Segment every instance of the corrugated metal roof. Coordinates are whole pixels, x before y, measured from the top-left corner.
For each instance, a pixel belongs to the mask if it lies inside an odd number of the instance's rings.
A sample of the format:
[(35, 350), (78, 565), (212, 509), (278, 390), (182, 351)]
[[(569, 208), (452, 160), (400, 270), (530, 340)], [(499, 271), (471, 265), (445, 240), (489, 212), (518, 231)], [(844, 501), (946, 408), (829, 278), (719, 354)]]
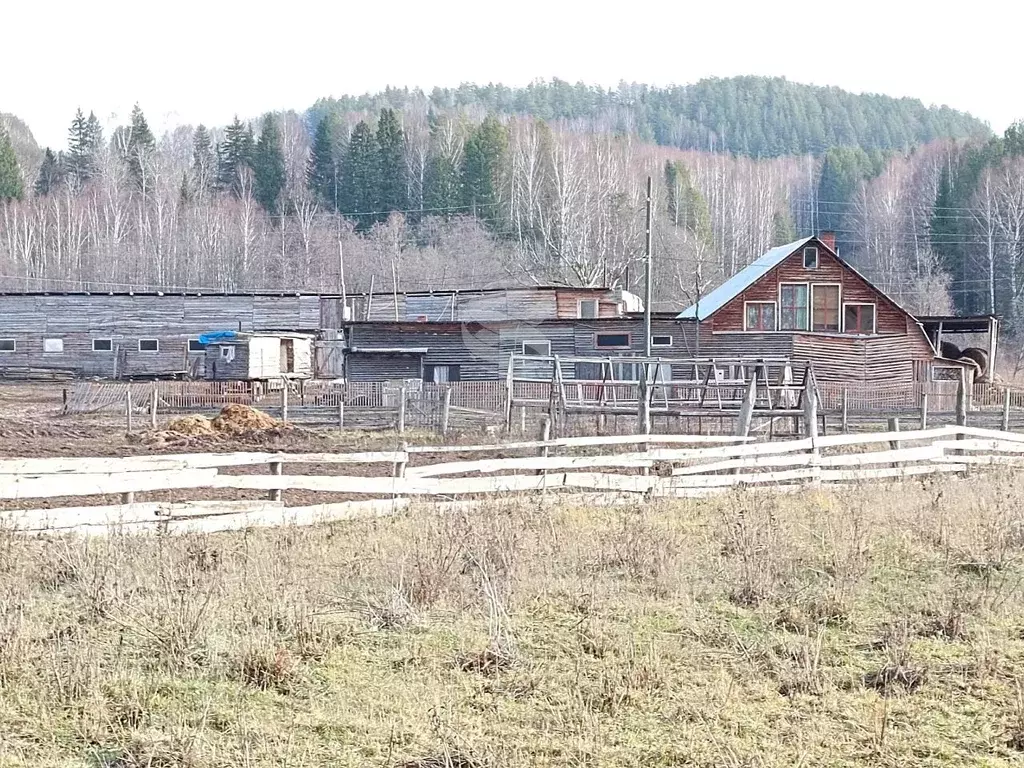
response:
[(677, 319), (695, 319), (703, 321), (747, 288), (793, 253), (810, 241), (812, 236), (771, 249), (749, 265), (735, 274), (700, 300), (698, 313), (698, 304), (692, 305), (677, 315)]

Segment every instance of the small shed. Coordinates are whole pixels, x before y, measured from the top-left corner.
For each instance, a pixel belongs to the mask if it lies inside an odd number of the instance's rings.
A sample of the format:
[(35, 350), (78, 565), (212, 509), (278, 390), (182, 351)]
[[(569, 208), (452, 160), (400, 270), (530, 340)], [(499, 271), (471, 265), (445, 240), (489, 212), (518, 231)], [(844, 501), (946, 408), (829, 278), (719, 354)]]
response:
[(285, 378), (303, 379), (313, 377), (313, 336), (309, 334), (281, 333), (251, 333), (243, 334), (228, 331), (202, 335), (199, 340), (205, 347), (205, 379), (210, 380), (267, 380)]

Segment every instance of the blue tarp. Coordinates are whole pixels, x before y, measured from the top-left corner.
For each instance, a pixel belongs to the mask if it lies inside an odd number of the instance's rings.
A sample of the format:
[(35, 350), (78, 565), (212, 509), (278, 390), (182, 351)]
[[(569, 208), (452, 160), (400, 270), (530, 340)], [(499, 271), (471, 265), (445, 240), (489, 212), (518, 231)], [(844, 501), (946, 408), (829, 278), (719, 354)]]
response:
[(238, 334), (234, 331), (227, 330), (229, 331), (218, 331), (201, 334), (198, 339), (201, 344), (206, 345), (236, 338)]

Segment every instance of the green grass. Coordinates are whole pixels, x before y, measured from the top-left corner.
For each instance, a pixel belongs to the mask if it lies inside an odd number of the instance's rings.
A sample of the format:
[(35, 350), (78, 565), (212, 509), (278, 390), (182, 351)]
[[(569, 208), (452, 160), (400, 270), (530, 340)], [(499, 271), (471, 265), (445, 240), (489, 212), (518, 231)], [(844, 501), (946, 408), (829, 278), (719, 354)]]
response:
[(5, 766), (477, 766), (1010, 766), (1024, 761), (1024, 596), (1024, 515), (1016, 501), (1024, 489), (1013, 475), (979, 475), (966, 479), (778, 495), (743, 493), (707, 501), (679, 501), (632, 509), (587, 509), (508, 502), (470, 513), (438, 516), (423, 509), (398, 518), (314, 527), (201, 536), (31, 540), (0, 536), (0, 765)]

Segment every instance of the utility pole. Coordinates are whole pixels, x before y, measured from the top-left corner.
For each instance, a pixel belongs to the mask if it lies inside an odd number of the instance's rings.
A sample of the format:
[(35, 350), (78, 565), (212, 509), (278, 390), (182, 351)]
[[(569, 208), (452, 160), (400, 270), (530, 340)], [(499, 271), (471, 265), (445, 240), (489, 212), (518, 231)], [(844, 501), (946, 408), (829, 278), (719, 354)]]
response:
[(644, 347), (646, 360), (641, 367), (643, 373), (639, 389), (640, 400), (640, 417), (642, 433), (646, 435), (650, 435), (652, 430), (651, 409), (651, 395), (649, 382), (651, 373), (650, 366), (650, 360), (652, 353), (651, 335), (652, 331), (652, 204), (653, 178), (649, 175), (647, 180), (646, 201), (645, 265), (644, 314)]

